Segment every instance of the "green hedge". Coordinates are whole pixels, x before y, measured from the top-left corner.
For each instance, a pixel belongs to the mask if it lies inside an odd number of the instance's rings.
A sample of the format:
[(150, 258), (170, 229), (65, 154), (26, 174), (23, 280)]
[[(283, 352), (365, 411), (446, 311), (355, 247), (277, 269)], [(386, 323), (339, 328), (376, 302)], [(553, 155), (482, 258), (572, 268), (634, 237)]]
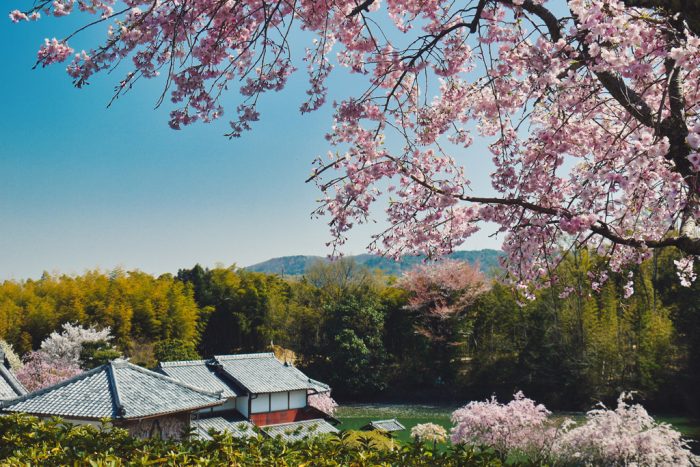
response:
[(236, 438), (223, 434), (214, 434), (211, 441), (191, 440), (182, 442), (166, 441), (155, 439), (143, 440), (130, 437), (125, 430), (114, 428), (70, 425), (57, 418), (47, 421), (24, 415), (0, 416), (0, 465), (25, 466), (114, 466), (129, 465), (220, 466), (427, 466), (501, 466), (501, 462), (494, 453), (467, 447), (453, 447), (443, 452), (434, 452), (430, 446), (418, 444), (398, 444), (393, 450), (379, 445), (369, 437), (365, 438), (347, 433), (291, 443), (259, 436), (245, 439)]

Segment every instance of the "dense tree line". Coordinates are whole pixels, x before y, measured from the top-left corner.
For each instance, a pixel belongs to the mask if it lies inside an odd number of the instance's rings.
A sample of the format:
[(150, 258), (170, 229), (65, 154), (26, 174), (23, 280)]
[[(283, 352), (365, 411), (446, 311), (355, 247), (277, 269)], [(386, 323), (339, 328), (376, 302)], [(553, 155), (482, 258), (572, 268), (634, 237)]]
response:
[(152, 360), (154, 343), (168, 339), (196, 340), (199, 334), (197, 327), (202, 311), (194, 299), (192, 287), (175, 279), (170, 275), (164, 275), (157, 278), (143, 272), (114, 270), (108, 273), (90, 271), (78, 276), (44, 274), (39, 280), (5, 281), (0, 286), (0, 337), (10, 342), (18, 353), (23, 354), (39, 347), (41, 343), (51, 332), (59, 329), (63, 323), (69, 322), (110, 328), (115, 344), (121, 349), (138, 360)]
[(586, 251), (573, 251), (563, 257), (549, 286), (529, 291), (487, 278), (460, 262), (427, 265), (397, 279), (344, 260), (316, 264), (302, 277), (285, 277), (243, 270), (235, 267), (207, 269), (199, 266), (158, 277), (135, 271), (88, 272), (80, 276), (43, 276), (40, 280), (6, 281), (0, 285), (0, 336), (22, 354), (28, 353), (65, 322), (111, 328), (113, 346), (137, 363), (152, 366), (157, 360), (197, 358), (220, 354), (269, 350), (273, 345), (294, 351), (298, 364), (316, 378), (330, 383), (337, 399), (414, 398), (461, 400), (483, 398), (494, 393), (505, 399), (519, 389), (553, 408), (586, 409), (596, 400), (612, 401), (624, 390), (636, 390), (651, 408), (700, 412), (700, 402), (695, 390), (700, 383), (700, 286), (682, 287), (677, 278), (673, 251), (660, 254), (623, 273), (611, 273), (602, 259)]

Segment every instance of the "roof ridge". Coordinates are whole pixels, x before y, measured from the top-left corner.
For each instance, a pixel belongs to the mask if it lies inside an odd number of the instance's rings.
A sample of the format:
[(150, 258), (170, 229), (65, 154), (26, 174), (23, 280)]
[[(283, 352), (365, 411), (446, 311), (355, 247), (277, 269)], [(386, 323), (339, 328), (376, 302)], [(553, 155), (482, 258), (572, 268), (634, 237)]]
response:
[(116, 418), (122, 418), (126, 416), (126, 407), (122, 404), (119, 392), (119, 388), (116, 376), (114, 370), (116, 366), (115, 363), (121, 367), (125, 367), (119, 362), (112, 361), (108, 364), (107, 373), (107, 377), (109, 386), (113, 396), (114, 402), (115, 407), (116, 406)]
[(260, 427), (264, 430), (271, 427), (278, 427), (288, 425), (294, 425), (305, 424), (311, 422), (327, 422), (325, 419), (321, 418), (317, 418), (315, 419), (300, 420), (296, 421), (288, 422), (276, 424), (267, 425)]
[(93, 369), (86, 371), (53, 385), (45, 387), (33, 392), (28, 393), (15, 399), (8, 401), (0, 401), (0, 408), (5, 408), (33, 397), (45, 394), (54, 390), (64, 387), (77, 381), (81, 380), (105, 370), (109, 364), (104, 364)]
[(221, 400), (223, 391), (222, 390), (215, 392), (208, 391), (182, 382), (169, 376), (147, 369), (131, 363), (127, 361), (125, 366), (133, 370), (138, 371), (149, 376), (155, 377), (175, 384), (181, 386), (199, 393), (211, 396), (215, 396)]
[(213, 359), (203, 359), (199, 360), (183, 360), (177, 361), (159, 362), (159, 367), (166, 367), (187, 366), (192, 366), (196, 365), (205, 364), (211, 361)]
[(244, 359), (265, 358), (274, 357), (274, 352), (265, 352), (263, 353), (257, 353), (239, 354), (217, 355), (214, 356), (214, 359), (219, 360), (231, 360)]
[(9, 368), (6, 368), (0, 361), (0, 374), (4, 377), (8, 384), (19, 396), (27, 394), (28, 391), (26, 389)]

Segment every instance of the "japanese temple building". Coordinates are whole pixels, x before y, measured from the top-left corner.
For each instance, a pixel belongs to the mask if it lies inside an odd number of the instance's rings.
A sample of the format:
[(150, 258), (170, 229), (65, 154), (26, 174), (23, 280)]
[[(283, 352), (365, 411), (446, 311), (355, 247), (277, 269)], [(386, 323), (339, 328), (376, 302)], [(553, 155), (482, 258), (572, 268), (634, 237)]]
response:
[(10, 365), (2, 349), (0, 349), (0, 402), (6, 400), (14, 399), (27, 393), (26, 389), (23, 386), (17, 379), (11, 370)]
[(220, 406), (198, 411), (193, 415), (193, 425), (203, 436), (209, 427), (237, 434), (253, 433), (251, 429), (246, 428), (246, 423), (256, 426), (271, 437), (279, 436), (285, 439), (292, 439), (339, 431), (328, 421), (335, 422), (331, 417), (308, 404), (308, 395), (329, 392), (330, 386), (310, 378), (291, 364), (279, 361), (272, 353), (247, 354), (216, 356), (207, 360), (162, 362), (157, 369), (166, 375), (189, 385), (211, 391), (220, 391), (227, 401)]
[(308, 404), (308, 395), (331, 391), (329, 386), (308, 377), (292, 365), (276, 359), (273, 353), (216, 356), (208, 360), (162, 362), (155, 372), (119, 359), (88, 371), (62, 382), (28, 394), (4, 364), (0, 366), (0, 410), (5, 413), (25, 413), (43, 418), (58, 416), (71, 423), (99, 425), (106, 418), (112, 425), (127, 429), (133, 436), (178, 439), (190, 433), (208, 440), (211, 431), (228, 432), (234, 436), (250, 436), (261, 432), (268, 436), (294, 440), (338, 431), (331, 422), (336, 420)]

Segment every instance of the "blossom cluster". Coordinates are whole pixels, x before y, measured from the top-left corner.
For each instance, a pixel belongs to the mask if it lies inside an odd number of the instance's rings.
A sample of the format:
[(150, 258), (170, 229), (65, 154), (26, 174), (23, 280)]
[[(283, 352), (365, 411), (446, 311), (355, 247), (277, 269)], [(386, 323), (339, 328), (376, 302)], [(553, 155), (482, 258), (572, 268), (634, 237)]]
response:
[(69, 323), (64, 323), (61, 333), (54, 331), (41, 343), (40, 349), (29, 353), (24, 358), (23, 364), (16, 374), (19, 381), (30, 391), (37, 390), (52, 385), (79, 374), (82, 372), (80, 357), (83, 344), (89, 342), (109, 342), (112, 338), (108, 327), (101, 330), (91, 327), (87, 328)]
[(41, 343), (40, 350), (47, 355), (50, 359), (71, 361), (77, 363), (79, 362), (82, 345), (87, 342), (96, 342), (101, 341), (108, 342), (111, 340), (110, 327), (99, 330), (93, 327), (85, 328), (79, 325), (74, 325), (70, 323), (64, 323), (61, 332), (54, 331)]
[(324, 392), (322, 393), (313, 394), (308, 396), (308, 404), (313, 407), (330, 416), (334, 415), (338, 406), (337, 402), (332, 398), (328, 392)]
[(526, 453), (531, 459), (565, 465), (621, 465), (692, 466), (700, 462), (700, 458), (692, 454), (688, 444), (677, 430), (665, 423), (656, 422), (641, 405), (627, 403), (632, 397), (624, 392), (619, 398), (617, 406), (613, 411), (602, 405), (588, 412), (585, 421), (578, 424), (568, 419), (557, 425), (550, 417), (551, 413), (519, 392), (509, 404), (500, 404), (495, 398), (482, 402), (473, 402), (453, 413), (452, 419), (455, 425), (451, 433), (452, 443), (473, 444), (495, 448), (504, 457), (514, 452)]
[(411, 430), (411, 437), (420, 441), (437, 442), (442, 442), (446, 440), (447, 436), (446, 430), (442, 426), (432, 423), (416, 424)]
[(78, 363), (68, 359), (57, 359), (49, 356), (46, 352), (40, 351), (34, 351), (25, 356), (21, 369), (16, 372), (16, 377), (23, 385), (30, 392), (59, 383), (83, 372)]
[[(699, 250), (696, 225), (700, 215), (700, 87), (700, 40), (697, 29), (666, 9), (631, 7), (622, 0), (569, 0), (561, 16), (543, 0), (494, 1), (467, 8), (461, 2), (390, 0), (382, 10), (379, 2), (301, 1), (297, 5), (286, 2), (198, 0), (167, 2), (127, 0), (123, 11), (113, 12), (114, 0), (56, 0), (9, 13), (13, 22), (38, 19), (38, 15), (67, 16), (76, 10), (99, 15), (98, 25), (112, 19), (105, 44), (75, 54), (67, 69), (77, 86), (83, 86), (96, 73), (130, 60), (132, 68), (117, 86), (116, 95), (127, 91), (136, 80), (167, 73), (166, 84), (173, 106), (169, 125), (176, 130), (196, 122), (209, 122), (224, 116), (223, 98), (231, 86), (237, 86), (242, 100), (235, 106), (229, 136), (239, 136), (261, 118), (257, 104), (263, 94), (283, 89), (294, 70), (292, 48), (300, 39), (290, 32), (295, 23), (313, 37), (304, 54), (310, 84), (301, 112), (315, 111), (327, 101), (327, 79), (336, 65), (367, 80), (367, 91), (334, 103), (334, 120), (327, 136), (332, 152), (316, 160), (313, 177), (323, 194), (317, 215), (330, 215), (331, 245), (339, 248), (352, 228), (370, 220), (374, 204), (388, 200), (386, 215), (390, 227), (375, 236), (370, 249), (396, 256), (412, 252), (442, 255), (455, 249), (488, 222), (501, 234), (507, 265), (515, 283), (530, 283), (553, 278), (551, 272), (562, 246), (588, 246), (607, 256), (613, 272), (632, 267), (649, 255), (650, 249), (672, 244), (692, 255)], [(473, 193), (471, 157), (480, 154), (491, 162), (491, 193)], [(47, 39), (37, 56), (43, 66), (67, 60), (74, 52), (66, 40)], [(487, 143), (476, 148), (475, 138)]]
[(541, 457), (542, 453), (547, 452), (555, 430), (548, 423), (548, 417), (551, 413), (542, 404), (535, 404), (532, 400), (525, 397), (521, 391), (514, 395), (514, 399), (507, 404), (502, 404), (497, 401), (495, 396), (486, 401), (472, 401), (464, 407), (457, 410), (452, 414), (452, 421), (455, 425), (451, 432), (451, 439), (454, 444), (474, 444), (492, 447), (504, 455), (513, 451), (518, 451), (526, 453), (534, 459)]

